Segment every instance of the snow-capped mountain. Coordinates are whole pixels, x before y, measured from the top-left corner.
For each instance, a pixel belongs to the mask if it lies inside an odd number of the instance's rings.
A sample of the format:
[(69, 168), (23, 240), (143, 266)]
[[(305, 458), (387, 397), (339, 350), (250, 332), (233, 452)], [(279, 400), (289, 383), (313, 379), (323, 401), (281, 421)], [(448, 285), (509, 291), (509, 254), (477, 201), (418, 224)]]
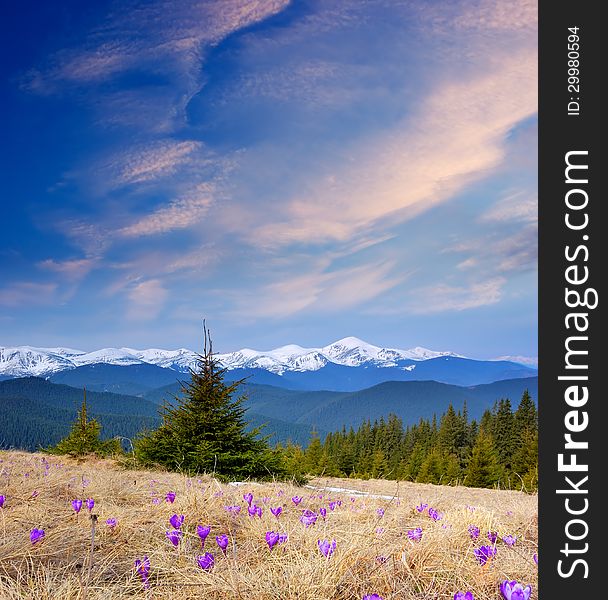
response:
[[(316, 371), (331, 363), (344, 366), (399, 367), (405, 370), (412, 370), (411, 361), (422, 361), (443, 356), (460, 357), (452, 352), (438, 352), (419, 347), (406, 350), (378, 347), (354, 337), (348, 337), (321, 348), (306, 348), (296, 345), (288, 345), (268, 351), (261, 351), (245, 348), (234, 352), (216, 355), (221, 365), (229, 369), (262, 369), (278, 375), (291, 371), (299, 372)], [(89, 352), (63, 348), (42, 348), (21, 346), (12, 348), (0, 346), (0, 376), (9, 377), (37, 376), (46, 377), (56, 373), (86, 365), (98, 364), (125, 365), (150, 364), (185, 373), (196, 364), (198, 354), (188, 349), (168, 350), (158, 349), (106, 348)], [(401, 365), (402, 360), (408, 364)]]

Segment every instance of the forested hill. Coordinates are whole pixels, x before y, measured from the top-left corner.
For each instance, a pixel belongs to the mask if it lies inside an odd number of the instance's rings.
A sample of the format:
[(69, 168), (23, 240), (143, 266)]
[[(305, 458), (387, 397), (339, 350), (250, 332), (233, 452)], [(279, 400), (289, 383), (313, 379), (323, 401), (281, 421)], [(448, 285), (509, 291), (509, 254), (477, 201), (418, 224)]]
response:
[[(526, 389), (536, 402), (538, 391), (538, 378), (522, 378), (471, 387), (463, 387), (430, 381), (388, 382), (355, 392), (297, 391), (270, 386), (245, 383), (240, 390), (245, 396), (246, 418), (252, 427), (267, 424), (263, 432), (271, 436), (271, 442), (293, 442), (306, 447), (314, 428), (321, 436), (344, 427), (358, 427), (367, 419), (376, 420), (394, 413), (407, 425), (443, 414), (450, 404), (460, 410), (466, 400), (469, 417), (477, 419), (500, 398), (510, 398), (515, 404)], [(0, 381), (0, 447), (16, 447), (32, 450), (58, 441), (69, 429), (83, 398), (83, 389), (52, 383), (41, 378), (30, 377)], [(179, 383), (148, 392), (142, 397), (105, 392), (86, 391), (89, 414), (98, 419), (102, 427), (102, 438), (119, 435), (131, 439), (144, 428), (155, 428), (159, 421), (159, 405), (179, 394)]]

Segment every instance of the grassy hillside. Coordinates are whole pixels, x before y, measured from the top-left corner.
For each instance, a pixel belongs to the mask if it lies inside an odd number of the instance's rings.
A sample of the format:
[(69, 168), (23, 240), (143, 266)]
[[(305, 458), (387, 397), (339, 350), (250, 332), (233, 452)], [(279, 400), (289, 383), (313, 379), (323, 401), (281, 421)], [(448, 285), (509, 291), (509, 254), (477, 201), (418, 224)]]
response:
[[(398, 482), (314, 479), (306, 489), (281, 483), (224, 485), (207, 475), (189, 479), (176, 473), (125, 471), (108, 459), (83, 461), (16, 452), (0, 452), (0, 495), (4, 496), (0, 542), (0, 598), (38, 600), (94, 600), (155, 599), (190, 600), (203, 597), (212, 600), (357, 600), (374, 593), (386, 600), (452, 599), (457, 591), (472, 591), (475, 600), (500, 599), (499, 584), (506, 579), (532, 585), (534, 599), (537, 595), (537, 497), (522, 492), (437, 486)], [(171, 515), (185, 516), (175, 547), (167, 537)], [(495, 549), (495, 556), (481, 565), (474, 552), (486, 544)], [(77, 498), (96, 502), (90, 514), (84, 505), (77, 515), (70, 502)], [(261, 507), (261, 516), (250, 517), (243, 494), (253, 493), (252, 505)], [(287, 538), (270, 549), (265, 539), (268, 532), (284, 534)], [(326, 558), (318, 548), (321, 540), (335, 541), (335, 550)], [(214, 564), (206, 571), (197, 562), (208, 551)], [(198, 525), (211, 527), (203, 546), (197, 532)], [(227, 536), (226, 554), (220, 550), (215, 536)], [(135, 565), (138, 560), (150, 561), (144, 577)], [(304, 510), (317, 519), (307, 527), (301, 520)], [(488, 542), (487, 531), (497, 532), (496, 543)], [(30, 536), (35, 528), (43, 536), (33, 543)], [(502, 539), (509, 535), (517, 538), (511, 547)], [(479, 536), (473, 539), (468, 528), (479, 527)], [(283, 512), (276, 518), (269, 510), (280, 506)], [(240, 506), (238, 515), (227, 511), (227, 506)], [(175, 492), (174, 503), (166, 500), (167, 492)], [(420, 540), (408, 537), (419, 528)], [(422, 503), (429, 505), (419, 513), (415, 507)], [(431, 508), (437, 511), (437, 521), (429, 516)], [(291, 500), (295, 495), (302, 499), (298, 506)]]

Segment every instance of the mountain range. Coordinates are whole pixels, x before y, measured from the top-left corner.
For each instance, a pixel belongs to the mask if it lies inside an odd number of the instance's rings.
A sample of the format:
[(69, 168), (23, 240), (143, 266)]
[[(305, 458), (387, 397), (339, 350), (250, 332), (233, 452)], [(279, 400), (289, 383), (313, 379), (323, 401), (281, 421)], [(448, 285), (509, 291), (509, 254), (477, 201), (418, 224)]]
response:
[[(477, 385), (500, 380), (535, 376), (538, 372), (532, 366), (510, 360), (476, 360), (447, 351), (438, 352), (419, 347), (405, 350), (379, 347), (349, 336), (321, 348), (305, 348), (295, 345), (289, 345), (268, 351), (259, 351), (245, 348), (235, 352), (215, 355), (219, 363), (229, 371), (229, 378), (233, 380), (245, 378), (251, 383), (267, 384), (297, 390), (313, 390), (354, 391), (389, 381), (414, 381), (429, 380), (458, 385)], [(87, 385), (92, 389), (133, 394), (139, 394), (153, 388), (172, 383), (196, 367), (198, 353), (187, 349), (169, 350), (155, 349), (109, 348), (88, 352), (63, 347), (47, 348), (22, 346), (18, 347), (0, 347), (0, 379), (35, 376), (70, 385)]]

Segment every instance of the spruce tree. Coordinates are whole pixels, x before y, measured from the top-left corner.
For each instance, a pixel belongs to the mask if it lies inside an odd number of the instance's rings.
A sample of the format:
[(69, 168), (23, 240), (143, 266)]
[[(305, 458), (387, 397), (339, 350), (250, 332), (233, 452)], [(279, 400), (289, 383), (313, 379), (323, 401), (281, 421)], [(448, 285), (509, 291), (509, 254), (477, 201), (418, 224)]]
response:
[(500, 480), (501, 470), (497, 451), (492, 437), (482, 426), (478, 433), (475, 444), (472, 449), (471, 456), (467, 466), (464, 484), (470, 487), (491, 487)]
[(266, 438), (259, 437), (259, 429), (246, 431), (244, 396), (235, 397), (238, 388), (245, 380), (229, 383), (223, 382), (227, 370), (220, 367), (213, 354), (210, 334), (204, 325), (204, 353), (198, 357), (196, 368), (191, 370), (191, 381), (182, 385), (182, 395), (176, 397), (174, 405), (165, 404), (161, 412), (162, 422), (159, 428), (140, 437), (135, 444), (136, 457), (145, 465), (158, 465), (174, 471), (180, 471), (188, 474), (211, 473), (222, 479), (268, 478), (287, 476), (279, 451), (270, 449)]
[(80, 409), (68, 435), (53, 446), (46, 448), (46, 453), (75, 456), (83, 456), (89, 454), (96, 454), (100, 456), (107, 456), (113, 454), (119, 454), (121, 451), (120, 443), (117, 439), (103, 440), (100, 439), (101, 426), (96, 419), (89, 419), (87, 414), (86, 395), (86, 387), (83, 391), (83, 401)]

